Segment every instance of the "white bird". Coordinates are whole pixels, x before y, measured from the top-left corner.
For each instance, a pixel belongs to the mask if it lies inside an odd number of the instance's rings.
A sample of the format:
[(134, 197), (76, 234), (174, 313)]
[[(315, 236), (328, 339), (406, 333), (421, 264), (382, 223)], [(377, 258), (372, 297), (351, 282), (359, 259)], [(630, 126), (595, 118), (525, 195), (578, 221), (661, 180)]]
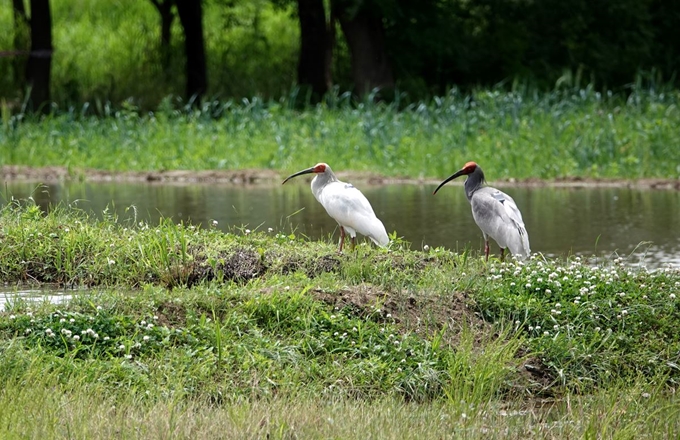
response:
[(474, 162), (467, 162), (464, 167), (445, 180), (435, 189), (434, 194), (446, 183), (462, 175), (468, 175), (464, 187), (467, 198), (471, 204), (473, 217), (476, 223), (482, 231), (485, 241), (485, 254), (487, 261), (489, 254), (489, 237), (493, 238), (501, 248), (501, 261), (504, 257), (504, 251), (507, 247), (513, 255), (522, 258), (527, 257), (531, 254), (528, 235), (520, 212), (514, 200), (508, 195), (495, 188), (486, 186), (484, 174), (481, 168)]
[(341, 234), (339, 251), (342, 252), (343, 245), (346, 233), (350, 235), (353, 249), (357, 232), (370, 238), (373, 242), (382, 247), (389, 243), (389, 239), (383, 223), (377, 218), (369, 202), (363, 194), (351, 184), (343, 182), (337, 179), (329, 165), (325, 163), (319, 163), (313, 167), (302, 170), (287, 177), (282, 184), (286, 183), (290, 179), (300, 175), (312, 173), (316, 174), (311, 183), (311, 189), (316, 199), (325, 209), (329, 216), (338, 222)]

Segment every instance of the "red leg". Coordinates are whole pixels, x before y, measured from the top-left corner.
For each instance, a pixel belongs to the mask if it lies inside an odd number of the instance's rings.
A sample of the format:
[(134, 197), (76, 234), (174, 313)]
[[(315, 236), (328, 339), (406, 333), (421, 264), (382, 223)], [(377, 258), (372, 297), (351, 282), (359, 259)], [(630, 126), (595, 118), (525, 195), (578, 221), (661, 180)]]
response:
[(485, 258), (487, 262), (488, 260), (490, 250), (489, 245), (489, 241), (487, 240), (485, 240)]
[(341, 235), (340, 240), (339, 250), (340, 254), (342, 252), (345, 236), (345, 231), (343, 227), (341, 225), (340, 227), (340, 231)]

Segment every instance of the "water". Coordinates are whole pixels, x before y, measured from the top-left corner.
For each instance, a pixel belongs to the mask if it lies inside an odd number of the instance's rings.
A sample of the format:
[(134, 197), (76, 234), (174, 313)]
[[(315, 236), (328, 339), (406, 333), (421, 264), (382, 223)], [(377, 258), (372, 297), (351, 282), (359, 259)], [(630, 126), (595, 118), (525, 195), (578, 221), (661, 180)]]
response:
[(4, 311), (8, 304), (14, 303), (18, 300), (28, 302), (38, 303), (47, 302), (45, 303), (60, 304), (65, 303), (73, 298), (74, 290), (66, 290), (54, 288), (49, 286), (45, 288), (35, 289), (26, 289), (10, 287), (0, 287), (0, 311)]
[[(123, 183), (74, 183), (52, 184), (40, 187), (36, 183), (8, 182), (0, 202), (5, 204), (9, 194), (19, 198), (33, 197), (43, 209), (62, 201), (101, 215), (105, 211), (118, 215), (120, 221), (148, 221), (155, 224), (161, 217), (207, 226), (216, 220), (220, 229), (229, 230), (235, 226), (255, 230), (291, 232), (313, 238), (326, 238), (331, 234), (338, 238), (337, 226), (313, 197), (308, 184), (303, 178), (283, 185), (253, 185), (247, 186), (207, 184), (186, 185)], [(629, 261), (636, 263), (642, 259), (649, 269), (670, 264), (680, 268), (680, 192), (663, 190), (658, 191), (626, 188), (551, 188), (503, 187), (513, 197), (522, 212), (530, 238), (532, 251), (554, 256), (573, 254), (590, 256), (633, 255)], [(364, 183), (357, 183), (390, 233), (396, 230), (399, 236), (412, 243), (412, 248), (443, 246), (454, 250), (483, 249), (482, 235), (472, 219), (470, 206), (460, 185), (449, 184), (433, 196), (434, 185), (396, 185), (374, 186)], [(492, 243), (492, 252), (498, 254), (498, 247)]]

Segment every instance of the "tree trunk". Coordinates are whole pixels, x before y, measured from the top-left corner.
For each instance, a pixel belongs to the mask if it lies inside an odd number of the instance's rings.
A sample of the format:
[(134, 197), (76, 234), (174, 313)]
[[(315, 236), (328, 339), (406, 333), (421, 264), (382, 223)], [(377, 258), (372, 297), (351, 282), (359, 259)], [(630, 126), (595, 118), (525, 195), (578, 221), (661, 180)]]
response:
[(166, 73), (170, 63), (170, 56), (171, 52), (170, 48), (171, 38), (171, 28), (175, 16), (172, 11), (172, 7), (174, 3), (173, 0), (151, 0), (154, 5), (157, 9), (161, 18), (161, 36), (160, 43), (161, 63), (163, 71)]
[(330, 48), (330, 38), (326, 18), (323, 0), (298, 0), (298, 14), (300, 22), (300, 55), (298, 63), (298, 84), (305, 89), (311, 89), (313, 102), (318, 102), (331, 87), (331, 76), (329, 59), (327, 55)]
[(17, 55), (30, 50), (29, 26), (29, 22), (25, 8), (24, 0), (13, 0), (13, 16), (14, 24), (13, 47), (17, 54), (13, 60), (13, 82), (17, 90), (25, 90), (25, 79), (26, 57)]
[(30, 5), (31, 17), (30, 21), (31, 35), (31, 51), (28, 60), (26, 71), (26, 81), (31, 90), (29, 99), (29, 103), (31, 110), (36, 110), (40, 108), (44, 111), (50, 110), (48, 105), (50, 98), (50, 76), (52, 56), (52, 27), (49, 0), (31, 0)]
[(180, 21), (184, 30), (186, 59), (186, 64), (187, 84), (186, 91), (188, 100), (194, 99), (196, 104), (200, 104), (200, 100), (207, 88), (207, 73), (202, 21), (202, 9), (200, 0), (175, 0)]
[(356, 94), (362, 96), (370, 92), (375, 88), (384, 89), (394, 89), (394, 79), (386, 48), (382, 17), (378, 11), (371, 9), (364, 4), (360, 5), (357, 10), (348, 8), (346, 4), (340, 1), (334, 1), (336, 13), (351, 53), (352, 71)]

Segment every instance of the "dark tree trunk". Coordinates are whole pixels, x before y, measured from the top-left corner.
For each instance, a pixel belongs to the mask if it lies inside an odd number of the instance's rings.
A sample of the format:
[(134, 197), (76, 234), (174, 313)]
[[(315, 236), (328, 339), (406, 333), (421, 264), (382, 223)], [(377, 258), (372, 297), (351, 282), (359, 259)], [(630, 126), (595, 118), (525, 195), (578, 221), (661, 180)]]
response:
[(31, 0), (30, 5), (31, 17), (30, 21), (31, 35), (31, 51), (28, 60), (26, 71), (26, 78), (27, 84), (31, 89), (31, 93), (29, 99), (29, 104), (32, 110), (36, 110), (42, 107), (43, 111), (49, 111), (48, 103), (50, 99), (50, 76), (52, 56), (52, 36), (51, 31), (52, 27), (49, 0)]
[(196, 104), (200, 103), (200, 99), (207, 89), (207, 73), (202, 21), (202, 8), (200, 0), (175, 0), (180, 21), (184, 30), (186, 59), (187, 87), (186, 86), (187, 99), (195, 99)]
[(161, 62), (163, 71), (166, 72), (170, 64), (170, 57), (171, 51), (170, 47), (171, 39), (171, 28), (175, 16), (172, 9), (174, 2), (173, 0), (151, 0), (154, 5), (157, 9), (161, 18), (161, 37), (160, 42)]
[(379, 12), (368, 7), (364, 4), (357, 9), (346, 7), (346, 2), (334, 1), (334, 8), (351, 53), (352, 72), (355, 88), (355, 93), (361, 96), (371, 92), (374, 88), (387, 89), (394, 89), (394, 79), (386, 48), (382, 17)]
[(327, 53), (331, 50), (329, 30), (327, 24), (323, 0), (298, 0), (298, 14), (300, 22), (300, 55), (298, 65), (298, 83), (301, 87), (312, 91), (312, 101), (318, 102), (331, 87), (330, 58)]
[[(17, 54), (22, 53), (29, 50), (30, 46), (29, 30), (29, 22), (25, 8), (24, 0), (13, 0), (13, 13), (14, 25), (13, 46)], [(14, 83), (19, 90), (24, 90), (25, 86), (25, 71), (26, 57), (16, 55), (13, 60), (13, 65)]]

